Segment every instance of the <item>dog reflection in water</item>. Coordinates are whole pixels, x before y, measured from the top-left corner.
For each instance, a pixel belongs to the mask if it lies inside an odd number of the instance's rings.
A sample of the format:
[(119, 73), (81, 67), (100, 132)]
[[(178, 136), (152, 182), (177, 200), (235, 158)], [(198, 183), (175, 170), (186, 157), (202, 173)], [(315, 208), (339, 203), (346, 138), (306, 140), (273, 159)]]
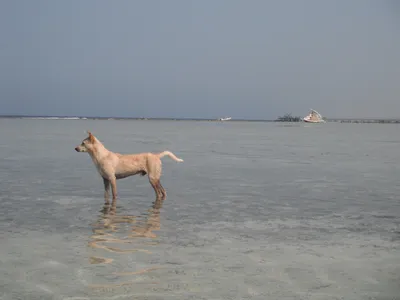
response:
[[(139, 245), (142, 247), (157, 245), (156, 241), (151, 242), (149, 239), (154, 239), (158, 236), (152, 231), (160, 230), (160, 211), (164, 200), (160, 199), (156, 199), (153, 203), (152, 207), (148, 209), (148, 213), (138, 216), (117, 214), (117, 208), (116, 201), (112, 201), (112, 205), (106, 203), (101, 211), (101, 216), (97, 222), (93, 225), (93, 234), (89, 243), (90, 248), (101, 249), (115, 254), (126, 254), (138, 252), (152, 254), (149, 250), (131, 247), (129, 247), (130, 244)], [(121, 270), (121, 272), (113, 272), (111, 276), (131, 279), (109, 284), (102, 283), (96, 284), (90, 284), (89, 287), (94, 289), (107, 290), (129, 285), (136, 284), (136, 279), (131, 277), (161, 269), (153, 265), (152, 267), (135, 270)], [(89, 259), (90, 264), (111, 264), (114, 259), (103, 257), (91, 256)], [(152, 284), (157, 284), (157, 282), (146, 282), (140, 281), (141, 285), (145, 283)]]
[[(164, 200), (158, 198), (154, 201), (152, 206), (148, 211), (148, 213), (141, 216), (125, 215), (119, 215), (117, 212), (116, 200), (109, 204), (105, 204), (103, 207), (101, 217), (93, 226), (93, 234), (89, 243), (89, 246), (93, 248), (103, 249), (109, 252), (118, 253), (129, 253), (140, 252), (151, 253), (150, 251), (143, 249), (125, 249), (124, 245), (128, 244), (139, 243), (146, 246), (154, 245), (158, 243), (141, 241), (137, 239), (141, 237), (153, 239), (158, 236), (153, 231), (160, 230), (160, 210), (162, 207)], [(104, 258), (97, 258), (91, 257), (91, 263), (110, 263), (113, 261), (111, 260), (104, 261)], [(126, 226), (130, 227), (129, 228), (124, 235), (124, 237), (120, 237), (124, 230), (121, 228)], [(116, 248), (116, 244), (122, 245)]]

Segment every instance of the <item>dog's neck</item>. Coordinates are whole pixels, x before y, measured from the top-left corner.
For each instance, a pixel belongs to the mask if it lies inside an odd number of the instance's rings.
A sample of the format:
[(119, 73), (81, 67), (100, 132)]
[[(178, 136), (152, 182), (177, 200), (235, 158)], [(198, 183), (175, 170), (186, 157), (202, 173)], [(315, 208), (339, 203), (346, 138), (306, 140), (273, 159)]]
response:
[(89, 150), (88, 152), (92, 159), (95, 164), (108, 155), (110, 151), (107, 149), (105, 147), (100, 141), (96, 139), (93, 149)]

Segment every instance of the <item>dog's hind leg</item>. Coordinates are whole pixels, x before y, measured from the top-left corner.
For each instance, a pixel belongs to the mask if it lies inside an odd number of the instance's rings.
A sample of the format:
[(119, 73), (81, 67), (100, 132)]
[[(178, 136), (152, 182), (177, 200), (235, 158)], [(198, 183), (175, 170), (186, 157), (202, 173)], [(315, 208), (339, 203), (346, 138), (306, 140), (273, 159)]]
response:
[(160, 180), (158, 178), (150, 177), (149, 176), (149, 181), (153, 188), (156, 194), (157, 199), (165, 199), (165, 192), (163, 188), (160, 183)]
[(161, 184), (160, 179), (158, 182), (158, 187), (161, 194), (161, 199), (164, 200), (166, 199), (166, 192), (162, 185)]
[(149, 175), (149, 181), (155, 192), (157, 200), (158, 198), (159, 200), (160, 195), (159, 194), (158, 183), (158, 179), (152, 178)]
[(165, 199), (165, 191), (163, 187), (161, 186), (160, 181), (161, 174), (162, 170), (162, 164), (160, 158), (156, 157), (156, 159), (151, 160), (147, 168), (147, 170), (149, 181), (153, 188), (156, 194), (157, 199)]
[(104, 195), (105, 203), (108, 204), (109, 202), (109, 195), (110, 185), (110, 181), (107, 179), (103, 178), (104, 188)]

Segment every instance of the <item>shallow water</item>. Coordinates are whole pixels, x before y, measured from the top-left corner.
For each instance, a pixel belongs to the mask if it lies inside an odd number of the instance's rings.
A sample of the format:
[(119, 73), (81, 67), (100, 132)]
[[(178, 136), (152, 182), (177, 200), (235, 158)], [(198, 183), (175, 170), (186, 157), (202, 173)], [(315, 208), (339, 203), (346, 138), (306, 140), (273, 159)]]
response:
[[(18, 120), (0, 119), (0, 237), (0, 299), (267, 299), (400, 299), (400, 125), (356, 124), (327, 123), (319, 125), (231, 122), (48, 120)], [(170, 150), (186, 161), (180, 164), (164, 157), (162, 182), (168, 194), (164, 202), (155, 202), (154, 193), (145, 177), (137, 176), (118, 181), (119, 197), (116, 207), (104, 207), (102, 182), (87, 154), (74, 152), (74, 148), (84, 137), (88, 128), (110, 149), (122, 153)]]

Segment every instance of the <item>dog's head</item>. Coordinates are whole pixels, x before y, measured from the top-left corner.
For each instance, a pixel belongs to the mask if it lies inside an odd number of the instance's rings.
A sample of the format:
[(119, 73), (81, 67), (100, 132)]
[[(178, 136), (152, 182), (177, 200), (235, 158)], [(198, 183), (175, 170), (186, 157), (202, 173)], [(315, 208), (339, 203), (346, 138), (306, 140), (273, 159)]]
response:
[(96, 142), (96, 139), (94, 135), (89, 131), (88, 132), (88, 137), (82, 141), (82, 142), (79, 146), (75, 147), (75, 150), (78, 152), (88, 152), (92, 150)]

